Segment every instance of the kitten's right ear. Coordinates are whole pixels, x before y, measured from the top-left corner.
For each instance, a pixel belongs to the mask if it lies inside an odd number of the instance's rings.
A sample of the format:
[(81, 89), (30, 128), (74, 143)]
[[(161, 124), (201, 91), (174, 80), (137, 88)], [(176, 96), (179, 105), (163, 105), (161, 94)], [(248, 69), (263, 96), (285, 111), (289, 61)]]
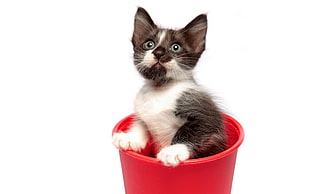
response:
[(132, 40), (133, 45), (136, 46), (138, 42), (140, 42), (139, 40), (151, 31), (153, 31), (156, 27), (156, 26), (150, 16), (144, 8), (140, 7), (138, 7), (138, 9), (135, 15), (134, 27), (134, 31), (133, 35)]
[(190, 44), (194, 50), (195, 52), (200, 53), (204, 51), (205, 47), (205, 38), (207, 30), (208, 23), (207, 20), (207, 15), (205, 14), (201, 14), (194, 19), (182, 29), (181, 30), (182, 34), (183, 32), (187, 40)]

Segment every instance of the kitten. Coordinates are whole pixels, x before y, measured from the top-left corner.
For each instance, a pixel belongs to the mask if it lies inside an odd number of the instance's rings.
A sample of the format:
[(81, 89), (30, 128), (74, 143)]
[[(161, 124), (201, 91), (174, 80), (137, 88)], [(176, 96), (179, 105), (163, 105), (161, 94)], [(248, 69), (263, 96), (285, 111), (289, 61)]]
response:
[(141, 151), (146, 145), (150, 136), (152, 137), (157, 149), (157, 159), (163, 162), (167, 166), (177, 166), (181, 162), (191, 158), (198, 158), (213, 155), (225, 150), (226, 146), (226, 137), (224, 131), (221, 113), (211, 98), (195, 81), (193, 77), (192, 70), (195, 66), (205, 48), (205, 39), (207, 28), (207, 16), (204, 14), (199, 15), (183, 28), (178, 30), (167, 29), (158, 27), (144, 9), (139, 7), (135, 15), (134, 30), (132, 41), (134, 49), (134, 63), (137, 70), (146, 80), (145, 84), (137, 95), (134, 103), (136, 119), (130, 128), (127, 133), (116, 133), (113, 137), (113, 143), (117, 148), (125, 150)]

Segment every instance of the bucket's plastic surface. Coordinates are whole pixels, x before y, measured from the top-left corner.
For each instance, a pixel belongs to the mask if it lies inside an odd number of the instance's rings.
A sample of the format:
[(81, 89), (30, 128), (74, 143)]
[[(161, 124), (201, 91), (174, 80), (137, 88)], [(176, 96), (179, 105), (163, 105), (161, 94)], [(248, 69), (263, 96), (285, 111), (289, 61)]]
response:
[[(227, 145), (228, 147), (225, 151), (215, 155), (203, 158), (196, 159), (192, 159), (185, 161), (176, 167), (169, 167), (165, 166), (159, 161), (156, 158), (148, 156), (151, 152), (150, 146), (143, 150), (142, 154), (131, 151), (119, 151), (126, 194), (230, 194), (232, 183), (236, 158), (238, 148), (241, 144), (243, 142), (244, 134), (242, 127), (237, 121), (228, 115), (224, 115), (225, 130), (227, 135)], [(119, 122), (113, 130), (113, 133), (125, 131), (129, 128), (134, 119), (134, 115), (130, 115)]]

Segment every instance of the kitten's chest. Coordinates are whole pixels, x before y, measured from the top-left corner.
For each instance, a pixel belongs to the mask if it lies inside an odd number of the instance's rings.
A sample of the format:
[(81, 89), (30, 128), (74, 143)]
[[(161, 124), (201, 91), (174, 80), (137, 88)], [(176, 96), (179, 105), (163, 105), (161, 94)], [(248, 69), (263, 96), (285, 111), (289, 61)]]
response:
[(184, 121), (176, 117), (174, 112), (177, 105), (177, 100), (182, 94), (186, 90), (193, 87), (193, 84), (187, 83), (177, 83), (164, 88), (153, 88), (146, 85), (140, 91), (137, 95), (135, 102), (135, 113), (146, 125), (148, 130), (151, 134), (153, 138), (154, 142), (156, 142), (158, 147), (164, 147), (170, 145), (173, 138), (176, 132), (184, 123)]
[(164, 88), (155, 88), (148, 86), (147, 85), (142, 88), (138, 94), (135, 101), (135, 111), (141, 118), (142, 119), (147, 121), (149, 117), (152, 117), (152, 119), (156, 119), (154, 117), (158, 116), (162, 116), (163, 114), (167, 116), (171, 114), (175, 109), (177, 101), (181, 94), (189, 88), (191, 84), (187, 83), (178, 83), (180, 84), (175, 84), (163, 87)]

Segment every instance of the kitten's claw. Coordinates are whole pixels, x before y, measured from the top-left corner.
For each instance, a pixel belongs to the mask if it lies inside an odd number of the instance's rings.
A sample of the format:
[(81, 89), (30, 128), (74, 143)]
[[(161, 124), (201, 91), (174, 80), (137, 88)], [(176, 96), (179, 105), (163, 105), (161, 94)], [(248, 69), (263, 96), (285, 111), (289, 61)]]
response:
[(122, 133), (117, 133), (113, 134), (112, 141), (113, 145), (117, 148), (123, 150), (131, 150), (136, 152), (140, 152), (143, 148), (144, 149), (147, 143), (147, 138), (145, 141), (145, 139), (133, 136), (132, 134), (126, 133), (120, 132)]
[(174, 166), (174, 167), (180, 164), (180, 162), (182, 162), (190, 158), (190, 153), (187, 146), (183, 144), (176, 144), (163, 148), (157, 155), (157, 159), (161, 161), (167, 166)]

